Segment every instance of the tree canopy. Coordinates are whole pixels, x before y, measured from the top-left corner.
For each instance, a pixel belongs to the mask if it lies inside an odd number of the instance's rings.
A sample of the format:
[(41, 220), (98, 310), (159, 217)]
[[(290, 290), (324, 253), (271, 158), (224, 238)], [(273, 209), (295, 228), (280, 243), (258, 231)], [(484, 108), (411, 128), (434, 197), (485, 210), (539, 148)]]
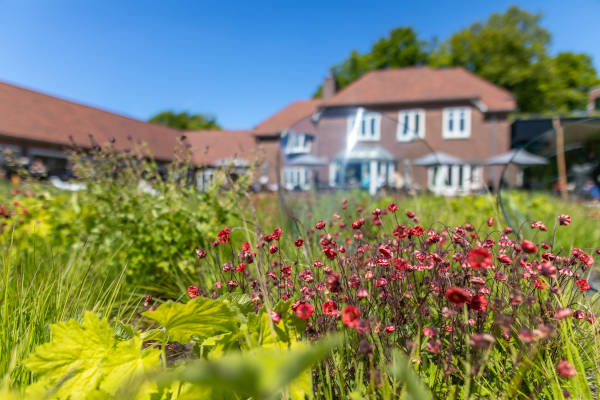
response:
[(201, 114), (191, 114), (187, 112), (183, 112), (177, 113), (173, 111), (164, 111), (153, 116), (148, 120), (150, 122), (182, 130), (217, 130), (222, 129), (220, 125), (217, 122), (215, 117)]
[[(391, 31), (389, 37), (378, 40), (367, 53), (361, 54), (354, 50), (347, 59), (330, 69), (340, 90), (370, 70), (397, 67), (427, 64), (435, 67), (450, 66), (461, 66), (482, 77), (510, 91), (515, 95), (520, 112), (563, 112), (585, 109), (589, 88), (600, 83), (590, 55), (565, 52), (552, 56), (549, 50), (551, 33), (540, 25), (541, 14), (533, 14), (513, 6), (503, 13), (492, 14), (485, 22), (476, 22), (469, 27), (455, 33), (438, 45), (420, 40), (411, 28), (398, 28)], [(314, 95), (320, 97), (320, 89)]]

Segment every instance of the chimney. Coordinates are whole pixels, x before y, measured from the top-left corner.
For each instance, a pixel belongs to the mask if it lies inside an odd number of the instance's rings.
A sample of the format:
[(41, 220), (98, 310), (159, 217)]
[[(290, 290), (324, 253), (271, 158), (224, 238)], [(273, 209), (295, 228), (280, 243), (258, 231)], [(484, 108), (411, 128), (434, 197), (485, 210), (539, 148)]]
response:
[(329, 74), (324, 80), (322, 87), (322, 100), (326, 100), (332, 97), (336, 92), (336, 83), (335, 79), (332, 74)]

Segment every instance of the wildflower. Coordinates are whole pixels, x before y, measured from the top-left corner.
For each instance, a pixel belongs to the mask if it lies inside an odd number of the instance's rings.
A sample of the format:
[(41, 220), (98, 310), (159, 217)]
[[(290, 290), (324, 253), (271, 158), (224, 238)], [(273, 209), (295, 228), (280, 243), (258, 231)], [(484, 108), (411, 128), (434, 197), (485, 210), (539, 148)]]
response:
[(199, 286), (197, 285), (192, 285), (188, 287), (187, 292), (190, 298), (194, 298), (198, 297), (199, 293)]
[(575, 376), (576, 375), (576, 371), (574, 367), (566, 360), (562, 359), (557, 365), (557, 372), (563, 377), (567, 378), (571, 378)]
[(271, 311), (270, 316), (271, 320), (276, 324), (278, 324), (279, 323), (281, 319), (281, 314), (276, 311)]
[(388, 283), (386, 279), (382, 277), (376, 280), (376, 287), (385, 287), (387, 284)]
[(562, 214), (558, 216), (559, 221), (559, 225), (566, 226), (568, 226), (571, 222), (571, 218), (570, 216), (565, 214)]
[(534, 286), (539, 290), (543, 290), (547, 288), (547, 285), (546, 281), (538, 277), (534, 281)]
[(415, 217), (415, 213), (411, 211), (407, 211), (406, 213), (407, 217), (411, 218), (411, 219)]
[(220, 289), (222, 288), (222, 283), (221, 281), (217, 281), (214, 285), (215, 288)]
[(576, 319), (580, 320), (585, 318), (585, 312), (582, 310), (575, 310), (573, 313), (573, 317)]
[(387, 247), (383, 245), (378, 246), (378, 250), (384, 257), (388, 258), (392, 257), (392, 253), (390, 249)]
[(360, 314), (360, 310), (354, 306), (348, 305), (344, 310), (342, 316), (342, 320), (345, 325), (350, 328), (355, 328), (358, 322)]
[(246, 268), (246, 264), (242, 262), (243, 263), (241, 263), (237, 265), (235, 270), (238, 272), (242, 272)]
[(356, 322), (355, 330), (360, 334), (366, 334), (370, 332), (370, 325), (368, 321), (364, 319), (359, 319), (357, 323)]
[(513, 261), (511, 257), (505, 254), (502, 254), (497, 257), (497, 258), (502, 264), (509, 265), (513, 263)]
[(469, 302), (469, 308), (473, 310), (478, 312), (485, 311), (487, 308), (487, 301), (484, 295), (480, 294), (475, 294), (477, 295), (472, 296)]
[(334, 248), (328, 246), (324, 248), (323, 247), (323, 252), (327, 258), (331, 260), (335, 258), (337, 255), (337, 253)]
[(391, 212), (395, 212), (400, 208), (394, 203), (392, 203), (388, 205), (387, 209)]
[(587, 280), (583, 279), (579, 279), (575, 281), (575, 283), (581, 291), (586, 291), (590, 289), (590, 286)]
[(205, 258), (207, 256), (207, 252), (203, 249), (197, 248), (195, 251), (199, 259)]
[(237, 282), (234, 280), (230, 280), (227, 282), (227, 286), (231, 289), (233, 289), (239, 286)]
[(297, 248), (301, 248), (303, 246), (304, 242), (305, 241), (301, 238), (298, 238), (294, 243), (294, 244)]
[(269, 247), (269, 253), (272, 254), (276, 253), (278, 251), (279, 247), (277, 244), (274, 244)]
[(474, 285), (484, 285), (485, 283), (484, 279), (478, 276), (473, 276), (475, 277), (470, 278), (470, 283)]
[(332, 300), (328, 300), (328, 301), (322, 304), (322, 308), (323, 314), (331, 316), (337, 316), (338, 314), (338, 310), (336, 304)]
[(394, 333), (396, 329), (394, 325), (388, 325), (384, 328), (384, 332), (388, 334)]
[(494, 224), (494, 217), (489, 217), (487, 221), (487, 225), (490, 227), (492, 227)]
[(144, 297), (144, 303), (143, 303), (145, 307), (148, 307), (152, 305), (153, 303), (153, 299), (151, 295), (148, 295)]
[(538, 249), (537, 248), (537, 247), (532, 241), (528, 240), (523, 240), (521, 243), (522, 250), (528, 253), (536, 253)]
[(295, 311), (297, 317), (305, 320), (309, 318), (313, 314), (314, 310), (314, 306), (310, 304), (303, 302), (299, 304)]
[(356, 230), (356, 229), (360, 229), (361, 226), (364, 225), (365, 221), (364, 218), (359, 218), (359, 219), (354, 221), (352, 224), (352, 228)]
[(320, 230), (324, 228), (326, 224), (323, 220), (320, 220), (316, 223), (315, 228), (318, 230)]
[(494, 337), (489, 334), (485, 333), (481, 333), (483, 334), (471, 334), (469, 340), (470, 343), (473, 347), (481, 349), (485, 349), (489, 347), (495, 343), (496, 341)]
[(366, 298), (369, 297), (369, 293), (368, 293), (367, 289), (363, 288), (360, 288), (357, 292), (357, 298), (360, 299)]
[(230, 235), (231, 229), (230, 227), (226, 227), (218, 233), (217, 238), (220, 243), (225, 244), (229, 242), (230, 240)]
[(573, 313), (571, 309), (567, 308), (560, 308), (558, 309), (557, 309), (554, 317), (557, 319), (564, 319), (570, 317)]
[(436, 333), (434, 328), (428, 327), (424, 327), (422, 330), (423, 334), (427, 337), (431, 338), (435, 337)]
[(441, 350), (442, 344), (441, 340), (437, 339), (438, 340), (427, 342), (426, 347), (426, 351), (431, 352), (429, 353), (437, 354)]
[(279, 228), (275, 228), (271, 236), (274, 240), (279, 241), (282, 234), (282, 229), (278, 227)]
[(470, 300), (470, 296), (468, 292), (464, 289), (457, 287), (449, 287), (445, 292), (446, 297), (452, 304), (456, 305), (461, 306)]
[(518, 336), (521, 341), (528, 344), (529, 343), (533, 342), (536, 338), (530, 330), (526, 328), (521, 328), (519, 331)]

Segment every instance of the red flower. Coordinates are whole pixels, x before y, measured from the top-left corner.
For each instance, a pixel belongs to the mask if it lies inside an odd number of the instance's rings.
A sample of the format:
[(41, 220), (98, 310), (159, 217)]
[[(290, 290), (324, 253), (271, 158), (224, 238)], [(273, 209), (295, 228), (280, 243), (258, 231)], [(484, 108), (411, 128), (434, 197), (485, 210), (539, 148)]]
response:
[(314, 306), (310, 304), (303, 302), (297, 306), (295, 311), (298, 318), (306, 320), (307, 319), (313, 314), (314, 310)]
[(587, 280), (583, 279), (579, 279), (575, 281), (575, 283), (581, 291), (585, 291), (590, 290), (590, 286)]
[(322, 310), (325, 315), (333, 316), (337, 316), (338, 314), (338, 310), (336, 304), (331, 300), (328, 301), (322, 304)]
[(274, 244), (269, 247), (269, 253), (272, 254), (276, 253), (277, 252), (279, 248), (277, 244)]
[(303, 246), (304, 242), (305, 241), (301, 238), (298, 238), (294, 243), (297, 248), (299, 248)]
[(554, 317), (557, 319), (564, 319), (570, 317), (573, 313), (571, 309), (567, 308), (560, 308), (556, 310), (555, 315)]
[(424, 327), (422, 331), (425, 336), (431, 338), (435, 337), (436, 333), (434, 328), (428, 327)]
[(566, 360), (561, 360), (557, 365), (557, 370), (560, 375), (566, 378), (571, 378), (575, 376), (576, 374), (576, 369)]
[(476, 294), (470, 299), (469, 304), (469, 308), (477, 312), (484, 311), (487, 309), (487, 301), (485, 297), (481, 294)]
[(276, 324), (278, 324), (279, 323), (281, 319), (281, 315), (277, 312), (275, 311), (271, 311), (270, 316), (271, 320)]
[(352, 224), (352, 228), (355, 229), (359, 229), (365, 222), (364, 218), (359, 218), (359, 219), (353, 222)]
[(547, 285), (546, 281), (540, 278), (536, 278), (534, 281), (534, 285), (537, 289), (542, 290), (546, 289)]
[(229, 242), (230, 240), (230, 235), (231, 229), (230, 227), (226, 227), (218, 233), (217, 238), (219, 242), (224, 244)]
[(331, 260), (335, 258), (337, 255), (337, 253), (334, 248), (328, 246), (323, 248), (323, 252), (327, 258)]
[(197, 285), (192, 285), (188, 287), (187, 292), (190, 298), (195, 298), (199, 296), (199, 286)]
[(471, 296), (469, 294), (465, 289), (457, 287), (449, 287), (445, 292), (445, 294), (450, 303), (461, 306), (470, 300)]
[(394, 332), (396, 330), (394, 325), (388, 325), (384, 328), (384, 332), (390, 334)]
[(387, 247), (383, 245), (380, 245), (378, 248), (379, 252), (385, 257), (389, 258), (392, 257), (392, 253), (390, 249)]
[(207, 256), (207, 252), (204, 250), (199, 248), (195, 250), (195, 251), (199, 259), (205, 258)]
[(274, 240), (279, 241), (282, 234), (282, 229), (278, 227), (279, 228), (275, 228), (271, 236)]
[(489, 219), (487, 220), (487, 224), (490, 228), (491, 227), (494, 225), (494, 219), (493, 217), (489, 217)]
[(521, 244), (522, 250), (528, 253), (536, 253), (538, 249), (537, 248), (537, 247), (532, 241), (528, 240), (523, 240)]
[(326, 224), (323, 220), (320, 220), (316, 223), (315, 228), (319, 230), (324, 228)]
[(240, 272), (244, 271), (245, 267), (246, 269), (246, 264), (242, 262), (243, 263), (238, 264), (236, 267), (236, 271)]
[(251, 245), (247, 242), (243, 242), (241, 248), (243, 252), (248, 253), (251, 251)]
[(407, 211), (406, 213), (407, 217), (411, 218), (411, 219), (415, 217), (415, 213), (411, 211)]
[(390, 212), (395, 212), (400, 208), (394, 203), (392, 203), (387, 206), (389, 207), (387, 207)]
[(342, 320), (345, 325), (350, 328), (354, 328), (357, 324), (360, 316), (360, 310), (357, 308), (353, 306), (349, 305), (344, 309), (342, 317)]
[(571, 222), (571, 218), (570, 216), (565, 214), (562, 214), (558, 216), (559, 221), (559, 225), (568, 226)]
[(491, 268), (493, 267), (492, 257), (490, 252), (486, 248), (481, 247), (470, 250), (467, 256), (468, 263), (473, 269), (477, 270)]

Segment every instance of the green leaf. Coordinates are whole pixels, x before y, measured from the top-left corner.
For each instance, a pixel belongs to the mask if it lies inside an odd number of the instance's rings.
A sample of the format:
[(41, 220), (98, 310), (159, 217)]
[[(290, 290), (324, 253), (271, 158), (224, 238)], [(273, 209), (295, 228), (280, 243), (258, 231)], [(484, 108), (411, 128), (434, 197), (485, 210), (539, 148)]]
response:
[(185, 343), (189, 342), (193, 335), (199, 338), (207, 338), (221, 333), (234, 332), (238, 330), (240, 322), (238, 314), (225, 301), (213, 300), (206, 298), (196, 298), (184, 304), (170, 302), (162, 304), (154, 311), (146, 311), (143, 315), (156, 321), (164, 327), (170, 340)]
[(97, 386), (102, 376), (101, 366), (104, 359), (113, 349), (115, 342), (112, 329), (106, 320), (100, 319), (93, 313), (85, 312), (82, 325), (73, 320), (52, 325), (51, 329), (52, 341), (38, 347), (35, 352), (25, 361), (25, 366), (42, 378), (43, 385), (49, 390), (54, 385), (66, 378), (56, 393), (58, 397), (67, 397), (67, 394), (76, 393), (84, 394), (93, 391)]

